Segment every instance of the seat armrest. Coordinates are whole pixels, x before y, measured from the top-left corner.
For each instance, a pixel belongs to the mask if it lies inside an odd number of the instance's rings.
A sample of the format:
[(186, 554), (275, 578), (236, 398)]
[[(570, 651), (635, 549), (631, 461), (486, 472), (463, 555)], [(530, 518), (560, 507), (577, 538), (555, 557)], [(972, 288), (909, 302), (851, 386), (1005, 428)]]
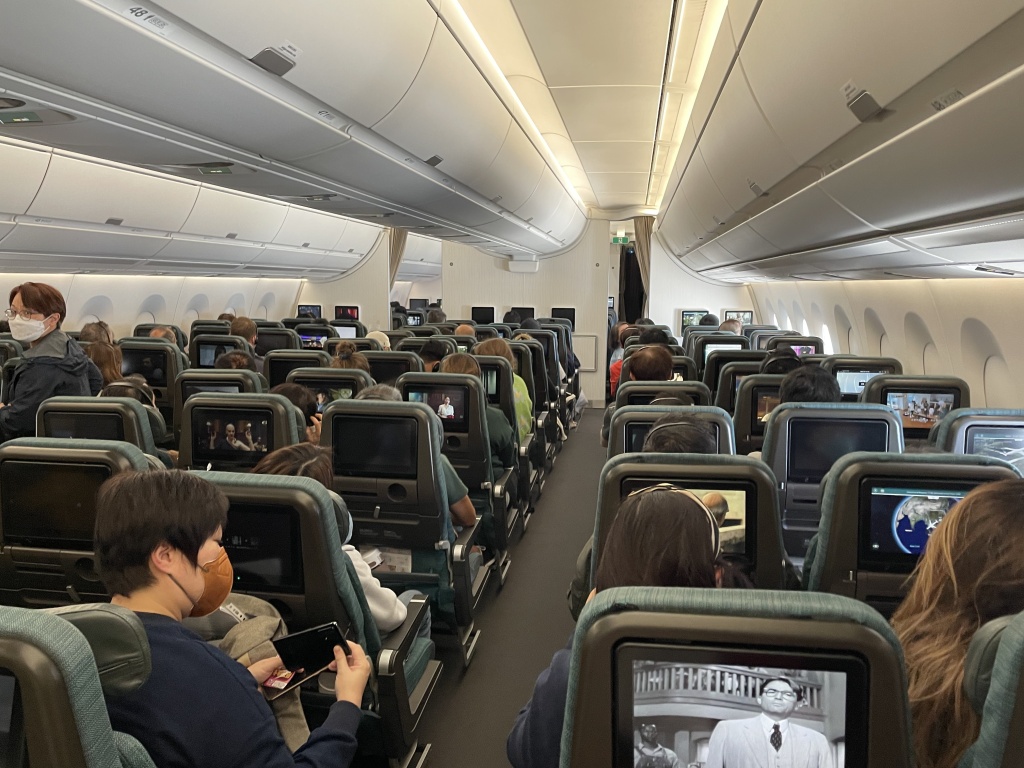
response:
[(493, 488), (493, 498), (501, 500), (504, 502), (506, 491), (510, 488), (513, 474), (516, 471), (515, 468), (506, 468), (500, 476), (495, 481)]
[(457, 534), (457, 538), (452, 550), (453, 554), (453, 560), (457, 561), (468, 560), (468, 554), (470, 549), (476, 544), (480, 531), (480, 518), (478, 515), (477, 522), (472, 526), (464, 526), (462, 531)]
[(417, 596), (410, 601), (406, 618), (402, 625), (394, 630), (382, 641), (380, 653), (377, 660), (377, 675), (395, 673), (404, 663), (408, 656), (421, 624), (429, 610), (429, 599), (425, 596)]
[(530, 432), (525, 438), (521, 439), (519, 453), (520, 457), (528, 457), (534, 440), (534, 433)]

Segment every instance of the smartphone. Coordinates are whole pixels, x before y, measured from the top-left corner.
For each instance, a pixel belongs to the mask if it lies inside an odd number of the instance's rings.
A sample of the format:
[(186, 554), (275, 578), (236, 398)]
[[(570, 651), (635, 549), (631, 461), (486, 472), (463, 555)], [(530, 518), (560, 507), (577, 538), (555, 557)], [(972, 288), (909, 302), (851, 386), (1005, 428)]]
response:
[(267, 698), (273, 700), (321, 673), (334, 661), (333, 647), (341, 646), (346, 655), (351, 655), (351, 651), (336, 622), (332, 622), (271, 641), (282, 660), (282, 667), (263, 682)]

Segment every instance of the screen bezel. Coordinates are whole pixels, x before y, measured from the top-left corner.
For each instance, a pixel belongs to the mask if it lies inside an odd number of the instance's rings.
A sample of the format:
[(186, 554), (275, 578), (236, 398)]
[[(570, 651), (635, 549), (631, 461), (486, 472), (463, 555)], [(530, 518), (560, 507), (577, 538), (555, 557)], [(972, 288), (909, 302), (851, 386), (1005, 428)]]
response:
[[(712, 343), (704, 343), (701, 348), (705, 368), (707, 365), (708, 359), (711, 353), (717, 351), (743, 351), (747, 348), (740, 342), (728, 343), (730, 342), (717, 340)], [(741, 339), (744, 337), (736, 337)]]
[(576, 321), (576, 307), (552, 307), (551, 312), (551, 318), (568, 320), (571, 325), (571, 331), (575, 331)]
[(871, 510), (872, 487), (897, 486), (911, 490), (915, 489), (947, 491), (951, 490), (968, 492), (985, 482), (939, 478), (926, 479), (877, 475), (871, 475), (861, 478), (858, 490), (858, 517), (857, 568), (861, 571), (881, 573), (908, 574), (912, 573), (921, 556), (904, 553), (879, 553), (870, 549), (872, 515)]
[[(794, 446), (798, 441), (793, 438), (794, 427), (798, 429), (804, 424), (823, 425), (830, 425), (833, 429), (839, 426), (862, 425), (877, 425), (885, 430), (885, 446), (879, 452), (887, 452), (889, 443), (891, 425), (886, 421), (878, 419), (842, 419), (832, 418), (816, 419), (793, 417), (786, 426), (787, 432), (787, 450), (785, 458), (786, 466), (786, 481), (793, 484), (812, 485), (818, 485), (834, 464), (843, 454), (837, 457), (822, 473), (817, 479), (804, 473), (798, 475), (794, 464)], [(857, 448), (856, 451), (864, 451), (869, 449)]]
[(713, 645), (709, 643), (687, 643), (673, 644), (666, 642), (641, 643), (625, 640), (615, 646), (612, 661), (612, 718), (614, 761), (615, 768), (632, 768), (634, 764), (634, 723), (636, 719), (633, 692), (633, 667), (635, 661), (659, 661), (692, 664), (755, 668), (760, 667), (844, 673), (846, 685), (845, 759), (844, 768), (867, 768), (868, 740), (868, 713), (870, 669), (867, 659), (854, 652), (809, 651), (803, 652), (749, 645)]
[(335, 320), (344, 320), (359, 321), (360, 317), (360, 305), (335, 305)]
[[(382, 478), (392, 480), (416, 480), (418, 475), (419, 425), (416, 419), (402, 416), (389, 416), (342, 414), (337, 414), (333, 417), (332, 470), (335, 476), (348, 478), (367, 479)], [(369, 472), (339, 468), (339, 457), (344, 454), (337, 449), (340, 443), (353, 440), (352, 424), (359, 421), (369, 421), (382, 424), (390, 422), (399, 422), (402, 426), (411, 425), (413, 429), (412, 467), (407, 471), (376, 470)], [(360, 435), (356, 439), (362, 439)]]
[(301, 526), (301, 518), (299, 512), (292, 506), (271, 501), (263, 502), (231, 500), (228, 512), (228, 523), (224, 532), (224, 546), (230, 556), (234, 545), (229, 544), (229, 540), (233, 533), (231, 522), (233, 513), (238, 513), (238, 507), (262, 507), (267, 513), (287, 515), (291, 539), (292, 576), (298, 583), (272, 585), (250, 582), (240, 577), (237, 565), (241, 561), (233, 557), (231, 562), (235, 563), (233, 588), (245, 592), (268, 592), (278, 594), (286, 594), (301, 595), (305, 593), (305, 575), (303, 561)]
[[(407, 359), (403, 358), (388, 360), (375, 358), (369, 360), (370, 370), (370, 374), (375, 383), (390, 383), (393, 385), (399, 377), (406, 373), (415, 371)], [(378, 370), (382, 367), (393, 367), (403, 366), (402, 370), (398, 371), (392, 378), (383, 378), (378, 375)]]
[(761, 398), (767, 394), (772, 393), (776, 396), (780, 396), (780, 386), (776, 385), (759, 385), (752, 387), (750, 423), (750, 431), (752, 435), (764, 435), (766, 423), (762, 421), (758, 415), (758, 410), (757, 406)]
[[(1020, 439), (1024, 442), (1024, 424), (1019, 425), (991, 423), (978, 423), (976, 424), (969, 424), (965, 427), (963, 435), (963, 450), (964, 454), (991, 456), (990, 454), (982, 454), (974, 451), (974, 441), (982, 430), (1014, 431), (1020, 434)], [(994, 458), (999, 458), (1016, 466), (1018, 462), (1021, 462), (1024, 458), (1012, 461), (1008, 458), (1000, 456), (992, 456)]]
[(740, 320), (742, 325), (750, 325), (754, 324), (754, 314), (753, 310), (727, 310), (723, 309), (722, 316), (723, 321), (733, 319)]
[[(170, 365), (169, 358), (171, 353), (169, 349), (141, 349), (130, 347), (121, 347), (122, 360), (121, 369), (122, 376), (126, 376), (136, 374), (143, 376), (150, 387), (157, 387), (166, 388), (169, 384), (167, 373)], [(162, 367), (158, 368), (164, 373), (163, 377), (159, 379), (146, 376), (141, 370), (125, 371), (125, 364), (128, 358), (144, 355), (156, 355), (158, 354), (162, 355), (163, 359)]]
[[(948, 413), (961, 407), (961, 392), (959, 388), (949, 387), (899, 387), (884, 387), (881, 392), (881, 404), (888, 406), (889, 394), (920, 395), (952, 395), (953, 401)], [(913, 439), (926, 438), (933, 426), (917, 427), (907, 427), (903, 422), (902, 414), (893, 409), (900, 421), (905, 437)], [(941, 418), (937, 423), (941, 423)]]
[[(412, 403), (411, 394), (421, 394), (425, 396), (441, 393), (449, 394), (453, 390), (460, 390), (463, 394), (464, 411), (462, 419), (446, 419), (438, 417), (443, 427), (443, 431), (464, 434), (468, 433), (469, 427), (469, 416), (471, 405), (471, 395), (469, 386), (459, 384), (428, 384), (416, 383), (403, 386), (403, 398)], [(436, 407), (431, 405), (425, 399), (415, 402), (420, 402), (436, 413)]]
[[(870, 367), (861, 365), (845, 366), (837, 365), (832, 368), (832, 374), (840, 385), (841, 394), (846, 397), (858, 397), (863, 388), (856, 392), (847, 392), (842, 390), (842, 386), (838, 376), (839, 373), (869, 373), (873, 374), (871, 378), (878, 375), (890, 375), (894, 374), (894, 368), (890, 365)], [(868, 382), (865, 382), (865, 388)]]
[(471, 319), (478, 324), (493, 324), (495, 321), (495, 308), (492, 306), (471, 306)]
[[(265, 456), (271, 452), (275, 442), (276, 425), (273, 410), (259, 407), (218, 407), (205, 405), (191, 409), (191, 434), (192, 464), (211, 464), (216, 468), (221, 466), (240, 467), (253, 467)], [(239, 419), (254, 421), (252, 414), (260, 414), (259, 419), (266, 418), (267, 424), (266, 450), (262, 451), (234, 451), (230, 453), (206, 447), (202, 444), (207, 438), (204, 422), (208, 419), (216, 419), (235, 422)], [(251, 458), (256, 460), (245, 461)]]
[(510, 311), (517, 313), (520, 317), (520, 320), (535, 319), (536, 313), (535, 307), (511, 307)]
[(53, 419), (101, 419), (115, 426), (116, 437), (99, 437), (87, 435), (81, 435), (73, 436), (68, 439), (100, 439), (121, 441), (125, 440), (124, 420), (120, 414), (107, 411), (93, 411), (71, 412), (55, 410), (48, 410), (43, 412), (44, 431), (51, 437), (60, 437), (53, 434), (54, 428)]
[(299, 304), (297, 307), (296, 317), (300, 317), (304, 312), (312, 314), (317, 319), (322, 319), (322, 305), (318, 304)]
[[(687, 327), (694, 327), (699, 326), (701, 319), (710, 313), (706, 310), (681, 310), (680, 319), (680, 334), (684, 333), (683, 329)], [(686, 323), (687, 316), (699, 315), (693, 323)]]

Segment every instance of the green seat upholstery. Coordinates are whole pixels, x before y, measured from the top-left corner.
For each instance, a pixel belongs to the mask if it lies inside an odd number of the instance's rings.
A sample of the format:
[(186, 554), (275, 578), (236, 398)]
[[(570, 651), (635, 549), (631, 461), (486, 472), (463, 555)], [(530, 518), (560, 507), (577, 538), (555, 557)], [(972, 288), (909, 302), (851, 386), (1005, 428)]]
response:
[(1003, 430), (1024, 430), (1024, 409), (959, 408), (952, 411), (933, 427), (929, 435), (929, 441), (941, 449), (955, 453), (978, 453), (1006, 459), (1024, 471), (1024, 451), (1020, 451), (1020, 443), (1016, 435), (1011, 432), (1008, 440), (1001, 442), (997, 439), (986, 442), (973, 440), (973, 433), (980, 432), (984, 436), (995, 437)]
[[(43, 401), (37, 412), (37, 435), (41, 437), (52, 437), (48, 434), (51, 414), (79, 414), (85, 416), (89, 414), (114, 414), (120, 416), (123, 427), (124, 440), (139, 448), (143, 453), (156, 456), (157, 448), (151, 426), (149, 413), (141, 402), (131, 397), (56, 396)], [(83, 434), (73, 436), (89, 440), (89, 435)]]
[[(19, 701), (23, 717), (23, 734), (29, 762), (33, 768), (154, 768), (154, 764), (136, 740), (124, 734), (115, 734), (111, 727), (95, 657), (89, 643), (81, 631), (64, 618), (46, 611), (0, 607), (0, 667), (11, 672), (17, 680)], [(148, 659), (148, 643), (139, 643), (135, 660)]]
[(784, 375), (752, 373), (746, 376), (741, 382), (735, 396), (735, 407), (733, 413), (734, 426), (736, 437), (737, 453), (747, 454), (763, 449), (766, 423), (762, 420), (764, 413), (768, 413), (779, 404), (779, 391)]
[(717, 436), (719, 454), (736, 454), (736, 448), (732, 417), (720, 407), (710, 406), (629, 405), (616, 408), (612, 415), (609, 428), (608, 459), (623, 453), (639, 451), (643, 445), (629, 445), (629, 425), (652, 424), (665, 413), (676, 413), (693, 417), (709, 426)]
[[(619, 689), (615, 667), (616, 649), (622, 643), (668, 645), (700, 645), (769, 655), (778, 652), (850, 654), (863, 660), (867, 665), (865, 731), (846, 733), (847, 750), (854, 740), (863, 741), (869, 767), (910, 768), (914, 765), (906, 676), (899, 642), (885, 619), (865, 604), (835, 595), (775, 591), (632, 587), (603, 590), (584, 608), (573, 638), (560, 762), (561, 768), (613, 768), (615, 744), (616, 695), (631, 695)], [(765, 666), (788, 668), (782, 655), (779, 663)], [(718, 720), (713, 709), (705, 716)], [(714, 701), (701, 703), (712, 708)]]
[(260, 374), (244, 369), (188, 369), (178, 374), (174, 381), (172, 397), (173, 403), (173, 428), (176, 441), (180, 437), (182, 416), (187, 393), (194, 394), (206, 387), (232, 387), (238, 392), (248, 392), (257, 393), (266, 391), (265, 381)]

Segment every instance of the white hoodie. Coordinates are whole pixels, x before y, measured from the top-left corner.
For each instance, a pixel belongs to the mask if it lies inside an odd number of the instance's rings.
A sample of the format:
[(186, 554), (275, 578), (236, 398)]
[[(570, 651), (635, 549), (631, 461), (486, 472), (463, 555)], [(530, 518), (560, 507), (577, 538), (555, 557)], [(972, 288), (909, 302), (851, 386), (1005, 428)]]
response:
[(354, 546), (345, 544), (343, 550), (353, 563), (368, 604), (371, 614), (377, 627), (381, 634), (386, 634), (398, 628), (405, 621), (407, 614), (407, 608), (398, 598), (395, 592), (382, 586), (376, 578), (358, 550)]

